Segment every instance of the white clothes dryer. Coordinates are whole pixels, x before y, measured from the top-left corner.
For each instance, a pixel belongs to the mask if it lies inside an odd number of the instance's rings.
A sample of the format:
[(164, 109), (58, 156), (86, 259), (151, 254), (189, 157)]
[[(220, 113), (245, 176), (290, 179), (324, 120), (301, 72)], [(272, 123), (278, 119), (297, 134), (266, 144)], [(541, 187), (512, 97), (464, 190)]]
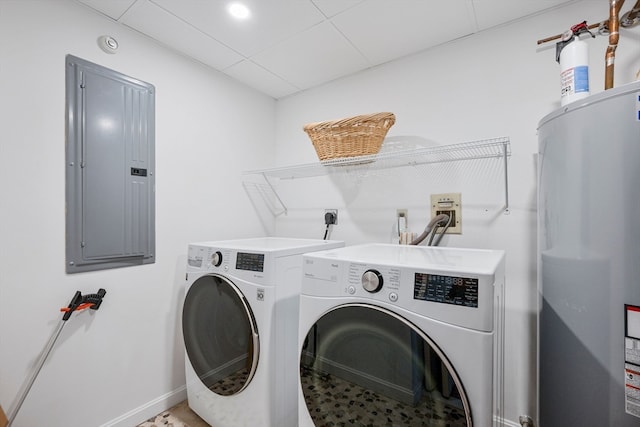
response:
[(188, 404), (205, 421), (215, 427), (285, 427), (297, 425), (297, 345), (298, 305), (303, 253), (344, 246), (343, 242), (322, 240), (279, 238), (257, 238), (189, 244), (186, 280), (186, 291), (182, 315), (182, 325), (186, 355), (185, 362)]
[(352, 246), (303, 255), (303, 279), (300, 299), (299, 354), (299, 426), (467, 426), (486, 427), (498, 424), (502, 417), (502, 355), (503, 351), (502, 324), (504, 316), (504, 251), (374, 244)]

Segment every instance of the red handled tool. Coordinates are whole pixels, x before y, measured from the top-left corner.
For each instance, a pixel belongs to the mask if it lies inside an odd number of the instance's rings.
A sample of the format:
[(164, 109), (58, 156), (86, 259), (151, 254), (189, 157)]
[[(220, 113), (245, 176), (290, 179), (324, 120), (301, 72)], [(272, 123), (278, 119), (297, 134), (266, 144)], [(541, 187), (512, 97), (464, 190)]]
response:
[(88, 308), (95, 310), (99, 308), (106, 293), (105, 289), (99, 289), (97, 293), (84, 295), (77, 291), (68, 306), (60, 309), (64, 314), (57, 327), (43, 351), (31, 376), (23, 386), (22, 391), (13, 410), (9, 415), (7, 427), (10, 427), (21, 407), (33, 384), (62, 330), (66, 322), (74, 311), (79, 311)]

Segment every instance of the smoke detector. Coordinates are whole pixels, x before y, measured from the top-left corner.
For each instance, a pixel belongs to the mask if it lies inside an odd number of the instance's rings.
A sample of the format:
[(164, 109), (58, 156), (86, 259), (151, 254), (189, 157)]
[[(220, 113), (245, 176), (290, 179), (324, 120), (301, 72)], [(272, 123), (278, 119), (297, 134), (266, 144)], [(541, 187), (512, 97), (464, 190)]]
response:
[(111, 54), (115, 54), (119, 47), (119, 45), (116, 39), (112, 37), (107, 35), (103, 35), (98, 38), (98, 44), (101, 49), (105, 52)]

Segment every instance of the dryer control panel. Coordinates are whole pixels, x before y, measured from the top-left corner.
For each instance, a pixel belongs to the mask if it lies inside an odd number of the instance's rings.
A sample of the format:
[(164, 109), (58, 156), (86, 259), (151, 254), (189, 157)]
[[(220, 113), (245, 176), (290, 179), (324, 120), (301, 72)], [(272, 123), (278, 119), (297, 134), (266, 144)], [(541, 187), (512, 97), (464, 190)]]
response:
[(199, 271), (204, 270), (209, 271), (221, 266), (227, 272), (229, 261), (232, 257), (232, 252), (229, 250), (219, 250), (216, 248), (194, 245), (190, 245), (188, 250), (187, 269), (193, 271)]
[(236, 259), (236, 269), (240, 270), (244, 270), (262, 272), (264, 271), (264, 267), (265, 255), (262, 253), (254, 253), (238, 252)]
[(265, 284), (271, 280), (272, 276), (268, 274), (269, 266), (269, 255), (263, 252), (238, 251), (229, 248), (219, 247), (212, 247), (204, 245), (192, 244), (189, 247), (187, 263), (187, 272), (208, 272), (228, 275), (232, 275), (237, 278), (242, 278), (256, 283)]

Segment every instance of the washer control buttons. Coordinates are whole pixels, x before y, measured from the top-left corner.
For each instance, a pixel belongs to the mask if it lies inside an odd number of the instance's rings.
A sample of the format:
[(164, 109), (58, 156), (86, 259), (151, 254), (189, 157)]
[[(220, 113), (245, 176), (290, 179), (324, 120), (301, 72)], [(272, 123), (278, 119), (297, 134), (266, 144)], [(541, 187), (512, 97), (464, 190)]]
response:
[(347, 292), (351, 295), (355, 294), (356, 290), (356, 287), (352, 285), (350, 285), (349, 287), (348, 285)]
[(398, 299), (398, 294), (395, 292), (391, 292), (389, 295), (389, 300), (392, 302), (396, 302)]
[(369, 269), (363, 274), (361, 279), (363, 288), (368, 292), (372, 293), (376, 293), (382, 288), (383, 284), (383, 278), (380, 272), (373, 269)]
[(223, 260), (223, 257), (220, 251), (216, 251), (212, 256), (211, 262), (215, 267), (219, 267), (221, 264)]

